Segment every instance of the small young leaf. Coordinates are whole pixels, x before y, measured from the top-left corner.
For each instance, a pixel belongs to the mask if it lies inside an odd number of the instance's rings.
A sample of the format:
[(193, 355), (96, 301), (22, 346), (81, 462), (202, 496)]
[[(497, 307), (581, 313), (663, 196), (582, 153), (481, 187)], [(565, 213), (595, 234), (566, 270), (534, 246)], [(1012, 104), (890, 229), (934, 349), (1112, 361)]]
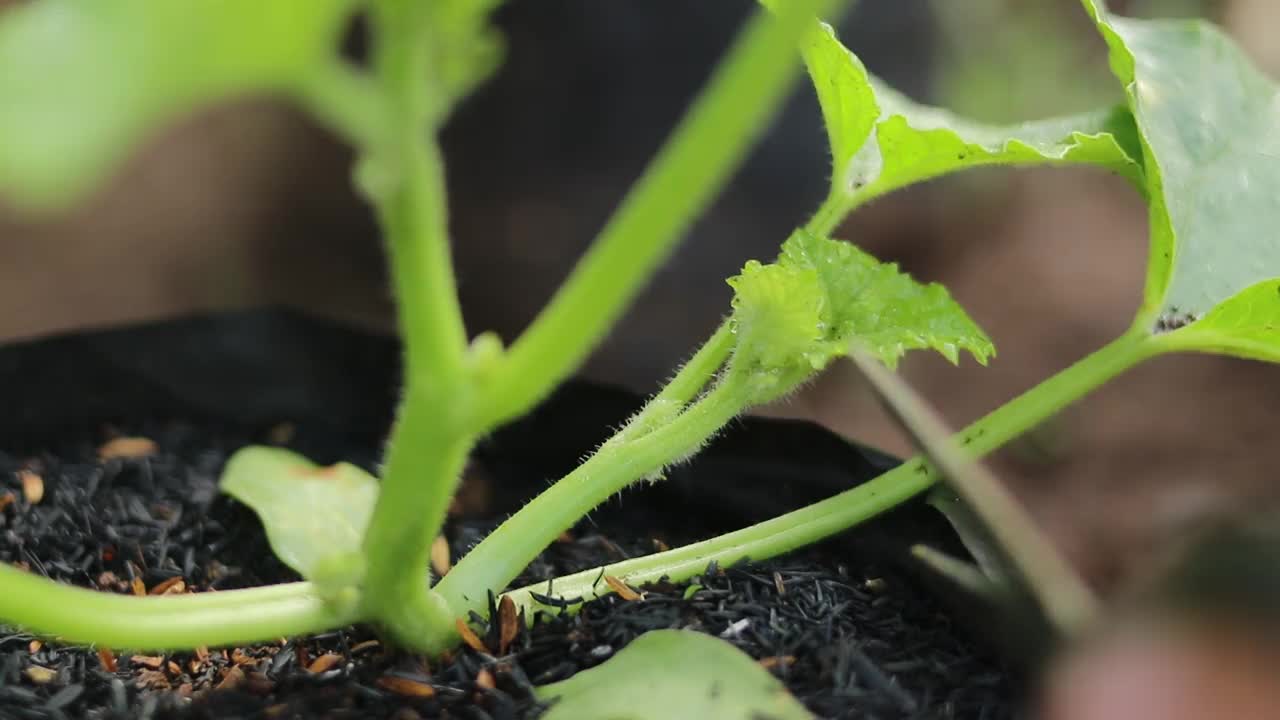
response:
[[(945, 110), (916, 103), (871, 76), (856, 57), (841, 44), (830, 26), (817, 22), (802, 44), (802, 51), (825, 121), (834, 163), (832, 196), (843, 198), (841, 212), (906, 185), (970, 167), (985, 165), (1077, 164), (1100, 165), (1129, 179), (1141, 189), (1145, 186), (1132, 117), (1122, 107), (1004, 127), (983, 125), (957, 116)], [(837, 218), (825, 220), (831, 226)]]
[(958, 362), (959, 350), (966, 350), (980, 363), (985, 364), (995, 351), (992, 342), (939, 283), (921, 284), (899, 270), (896, 263), (882, 263), (850, 243), (821, 237), (802, 230), (793, 234), (783, 246), (779, 261), (782, 266), (800, 270), (812, 270), (819, 278), (825, 297), (823, 305), (823, 327), (832, 355), (845, 355), (850, 340), (858, 339), (862, 345), (892, 367), (907, 350), (934, 348), (953, 363)]
[(604, 664), (578, 673), (570, 679), (538, 688), (539, 699), (554, 702), (543, 720), (576, 720), (580, 718), (607, 718), (611, 720), (647, 720), (654, 717), (670, 720), (756, 720), (763, 717), (773, 720), (805, 720), (813, 718), (773, 675), (728, 642), (698, 632), (683, 630), (655, 630), (642, 635)]
[(262, 521), (272, 548), (280, 560), (307, 579), (336, 586), (350, 583), (358, 572), (351, 566), (360, 547), (378, 495), (378, 480), (359, 468), (346, 463), (321, 468), (299, 455), (283, 449), (255, 446), (241, 449), (228, 461), (219, 484), (222, 490), (254, 510)]
[(236, 95), (285, 89), (333, 52), (338, 34), (354, 5), (354, 0), (188, 0), (179, 2), (44, 0), (0, 11), (0, 135), (0, 191), (19, 203), (38, 208), (64, 207), (87, 192), (149, 132), (187, 112)]
[(852, 245), (798, 230), (784, 244), (776, 264), (748, 263), (741, 274), (728, 281), (735, 291), (732, 322), (738, 340), (732, 365), (773, 381), (762, 393), (784, 393), (836, 357), (846, 355), (850, 340), (856, 338), (886, 364), (893, 365), (908, 350), (933, 348), (955, 363), (964, 349), (983, 364), (996, 352), (990, 340), (939, 284), (920, 285), (893, 264), (884, 264)]
[(758, 363), (764, 368), (779, 369), (795, 365), (799, 359), (819, 368), (826, 360), (821, 351), (825, 335), (824, 316), (826, 295), (817, 273), (812, 268), (796, 268), (781, 264), (763, 265), (755, 260), (745, 265), (741, 274), (727, 280), (735, 292), (733, 304), (740, 346), (752, 347)]
[(1220, 29), (1205, 21), (1127, 19), (1111, 15), (1100, 1), (1082, 0), (1110, 48), (1112, 71), (1124, 86), (1147, 157), (1151, 208), (1151, 243), (1145, 302), (1140, 317), (1146, 320), (1197, 317), (1261, 281), (1280, 276), (1280, 243), (1275, 242), (1274, 229), (1280, 222), (1280, 122), (1276, 122), (1280, 91)]

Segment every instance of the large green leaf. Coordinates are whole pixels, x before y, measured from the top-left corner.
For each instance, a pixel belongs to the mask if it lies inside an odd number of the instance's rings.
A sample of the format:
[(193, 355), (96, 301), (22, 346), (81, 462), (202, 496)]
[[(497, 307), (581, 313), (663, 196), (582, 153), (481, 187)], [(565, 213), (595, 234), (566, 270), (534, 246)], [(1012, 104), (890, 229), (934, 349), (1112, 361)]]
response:
[[(1130, 179), (1137, 187), (1145, 187), (1131, 115), (1122, 108), (1008, 126), (990, 126), (968, 120), (942, 109), (916, 103), (870, 76), (859, 60), (840, 43), (830, 26), (818, 22), (801, 47), (823, 113), (833, 157), (832, 196), (842, 199), (836, 211), (840, 215), (872, 198), (910, 184), (969, 167), (985, 165), (1076, 164), (1099, 165)], [(820, 227), (831, 227), (838, 218), (819, 218)]]
[(769, 672), (728, 642), (697, 632), (681, 630), (654, 630), (641, 636), (601, 666), (580, 672), (568, 680), (539, 688), (539, 698), (555, 702), (543, 720), (647, 720), (658, 717), (667, 720), (764, 720), (807, 720), (813, 717)]
[(766, 265), (753, 261), (728, 283), (735, 289), (733, 326), (738, 339), (732, 366), (737, 370), (750, 370), (767, 382), (760, 389), (765, 394), (784, 393), (834, 358), (844, 356), (853, 339), (891, 367), (910, 349), (935, 349), (954, 363), (963, 349), (983, 364), (996, 351), (990, 340), (940, 284), (921, 284), (898, 270), (897, 264), (883, 263), (852, 245), (798, 230), (784, 244), (778, 262)]
[(279, 559), (304, 577), (324, 585), (353, 585), (359, 574), (358, 553), (378, 495), (378, 481), (360, 468), (344, 463), (321, 468), (300, 455), (280, 448), (252, 446), (239, 451), (228, 461), (220, 482), (221, 490), (254, 510), (262, 521), (272, 548)]
[(892, 368), (906, 351), (916, 349), (935, 349), (953, 363), (958, 362), (960, 350), (966, 350), (983, 365), (995, 351), (990, 340), (939, 283), (921, 284), (899, 270), (896, 263), (883, 263), (850, 243), (822, 238), (801, 230), (784, 243), (778, 263), (788, 267), (811, 270), (817, 274), (826, 297), (822, 321), (827, 338), (838, 346), (840, 354), (844, 354), (849, 341), (854, 339)]
[(353, 0), (190, 0), (43, 0), (13, 7), (0, 14), (0, 193), (23, 205), (48, 208), (67, 205), (86, 193), (152, 130), (186, 112), (239, 94), (285, 89), (334, 51), (336, 38), (354, 4)]
[(1280, 224), (1280, 91), (1219, 28), (1200, 20), (1138, 20), (1112, 16), (1100, 2), (1082, 0), (1110, 48), (1112, 71), (1123, 82), (1144, 148), (1150, 191), (1151, 243), (1144, 305), (1138, 320), (1159, 333), (1185, 324), (1168, 346), (1280, 360), (1280, 337), (1273, 330), (1280, 320), (1280, 298), (1265, 282), (1280, 275), (1280, 242), (1275, 233)]

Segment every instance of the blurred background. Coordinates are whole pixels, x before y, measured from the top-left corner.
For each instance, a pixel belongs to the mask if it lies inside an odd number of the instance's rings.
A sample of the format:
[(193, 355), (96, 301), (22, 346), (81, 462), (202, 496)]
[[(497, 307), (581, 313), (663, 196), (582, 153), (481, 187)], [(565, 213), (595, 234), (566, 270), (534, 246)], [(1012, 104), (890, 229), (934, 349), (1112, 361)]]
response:
[[(0, 341), (13, 343), (83, 330), (228, 310), (282, 305), (383, 334), (395, 328), (378, 235), (367, 208), (350, 190), (350, 154), (289, 106), (263, 97), (201, 113), (151, 139), (87, 205), (66, 216), (33, 219), (0, 206)], [(542, 306), (665, 136), (752, 5), (748, 2), (512, 0), (497, 15), (509, 43), (506, 63), (492, 82), (457, 111), (445, 135), (460, 291), (471, 332), (494, 328), (509, 342)], [(1145, 207), (1129, 186), (1099, 171), (976, 171), (880, 200), (852, 217), (840, 235), (926, 280), (943, 282), (992, 336), (1000, 353), (988, 369), (921, 356), (907, 360), (903, 372), (957, 425), (969, 422), (1123, 332), (1139, 302), (1146, 248)], [(1044, 525), (1096, 583), (1109, 587), (1172, 538), (1225, 513), (1274, 503), (1280, 445), (1270, 442), (1280, 403), (1280, 367), (1219, 358), (1163, 358), (1136, 369), (1009, 448), (993, 461)], [(864, 0), (842, 25), (841, 38), (879, 75), (914, 97), (949, 106), (982, 120), (1006, 122), (1083, 109), (1119, 100), (1102, 47), (1075, 0)], [(650, 392), (727, 313), (730, 292), (724, 281), (750, 258), (769, 259), (790, 229), (804, 221), (824, 194), (828, 169), (824, 133), (810, 89), (804, 83), (748, 164), (584, 370), (593, 379)], [(910, 447), (849, 368), (841, 366), (767, 413), (816, 419), (848, 437), (901, 454)], [(1265, 69), (1280, 72), (1280, 6), (1272, 0), (1111, 0), (1113, 10), (1140, 15), (1205, 15), (1225, 25)], [(121, 361), (159, 365), (155, 372), (183, 373), (182, 367), (124, 352)]]

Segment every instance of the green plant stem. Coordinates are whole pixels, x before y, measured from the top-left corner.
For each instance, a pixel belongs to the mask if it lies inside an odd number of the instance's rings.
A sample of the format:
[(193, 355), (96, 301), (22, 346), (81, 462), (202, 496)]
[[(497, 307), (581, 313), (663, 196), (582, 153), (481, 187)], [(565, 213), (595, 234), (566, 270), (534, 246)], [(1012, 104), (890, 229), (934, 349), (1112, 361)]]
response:
[(67, 642), (83, 642), (121, 649), (144, 650), (174, 650), (202, 646), (223, 646), (253, 644), (286, 636), (310, 634), (360, 621), (358, 616), (339, 613), (324, 603), (310, 583), (293, 583), (252, 589), (142, 598), (89, 590), (66, 585), (0, 563), (0, 617), (22, 618), (23, 628)]
[[(856, 198), (848, 195), (841, 190), (833, 189), (824, 200), (822, 204), (805, 226), (805, 230), (813, 234), (824, 237), (830, 237), (838, 228), (845, 218), (856, 206), (855, 202)], [(875, 141), (871, 137), (868, 141)]]
[(376, 85), (361, 70), (336, 59), (319, 67), (300, 81), (294, 91), (296, 98), (320, 123), (357, 148), (370, 148), (375, 145), (382, 130), (382, 102)]
[(452, 270), (450, 255), (443, 163), (429, 123), (435, 112), (430, 93), (432, 86), (429, 75), (430, 37), (426, 23), (429, 3), (386, 1), (372, 5), (376, 38), (375, 70), (385, 107), (380, 138), (367, 153), (364, 162), (368, 163), (366, 187), (377, 210), (388, 245), (401, 334), (406, 348), (406, 376), (409, 383), (451, 386), (461, 373), (466, 338)]
[[(918, 455), (875, 479), (825, 500), (735, 532), (665, 552), (584, 571), (507, 593), (532, 618), (534, 610), (548, 609), (532, 599), (531, 592), (562, 598), (590, 600), (611, 591), (600, 580), (603, 574), (616, 576), (636, 586), (666, 578), (678, 583), (700, 575), (712, 561), (726, 567), (747, 559), (767, 559), (831, 536), (896, 506), (932, 486), (939, 478), (934, 468)], [(1047, 419), (1059, 410), (1130, 367), (1160, 351), (1144, 333), (1130, 332), (985, 416), (958, 434), (959, 442), (971, 456), (985, 455)]]
[(608, 497), (640, 479), (696, 452), (703, 444), (750, 403), (752, 396), (746, 377), (730, 374), (682, 413), (636, 438), (622, 439), (625, 431), (604, 444), (592, 457), (519, 510), (461, 560), (435, 587), (456, 616), (471, 611), (486, 613), (489, 592), (503, 589), (548, 545)]
[(1030, 593), (1053, 626), (1064, 637), (1074, 637), (1083, 629), (1095, 625), (1099, 603), (1086, 583), (1075, 571), (1004, 485), (986, 467), (963, 456), (951, 443), (950, 430), (941, 419), (906, 382), (865, 351), (855, 348), (849, 353), (852, 360), (937, 471), (945, 478), (947, 487), (961, 499), (954, 509), (971, 514), (978, 526), (994, 540), (993, 557), (998, 557), (1004, 577), (1017, 578), (1017, 585)]
[[(727, 319), (654, 398), (650, 400), (597, 454), (551, 489), (576, 481), (585, 482), (593, 475), (599, 484), (594, 494), (599, 500), (591, 503), (584, 492), (578, 494), (589, 510), (613, 492), (646, 474), (630, 465), (625, 466), (608, 460), (628, 453), (617, 448), (631, 446), (631, 454), (636, 454), (635, 441), (676, 419), (715, 375), (732, 352), (735, 339)], [(577, 521), (585, 511), (575, 517), (571, 511), (558, 516), (538, 515), (541, 511), (534, 510), (520, 521), (514, 517), (484, 540), (443, 579), (436, 590), (459, 616), (465, 612), (460, 602), (486, 596), (489, 591), (506, 586), (554, 537)], [(709, 403), (682, 426), (701, 424), (696, 430), (704, 438), (715, 432), (714, 421), (705, 410)], [(667, 457), (657, 459), (659, 466), (689, 452), (687, 444), (670, 444)], [(542, 520), (541, 543), (524, 535), (530, 524)], [(512, 556), (510, 548), (516, 542), (534, 552), (525, 552), (523, 560)], [(601, 478), (593, 462), (620, 471), (611, 476)], [(497, 568), (485, 560), (486, 556), (502, 558), (505, 564)], [(543, 500), (541, 496), (532, 502), (558, 507), (557, 499)], [(687, 440), (697, 447), (703, 440), (691, 436)], [(566, 527), (552, 533), (551, 528), (561, 524)], [(728, 389), (722, 389), (720, 397), (729, 397)], [(487, 577), (474, 577), (483, 572)]]
[(648, 401), (638, 414), (631, 419), (610, 441), (614, 443), (629, 441), (647, 433), (679, 415), (717, 373), (734, 348), (735, 340), (729, 321), (725, 320), (704, 344), (663, 388), (660, 392)]
[(366, 614), (378, 620), (398, 643), (428, 653), (439, 652), (452, 634), (453, 615), (429, 587), (427, 572), (430, 546), (440, 531), (450, 500), (472, 444), (470, 436), (459, 436), (454, 428), (440, 421), (441, 413), (433, 404), (409, 397), (402, 403), (389, 446), (378, 500), (364, 539), (366, 566), (363, 601)]
[(488, 393), (482, 414), (486, 426), (498, 424), (528, 409), (577, 368), (596, 344), (600, 341), (697, 216), (709, 204), (746, 156), (749, 145), (762, 133), (791, 86), (798, 66), (795, 43), (825, 0), (798, 0), (787, 3), (774, 19), (762, 10), (756, 13), (682, 121), (553, 299), (511, 348), (502, 372)]
[(384, 463), (381, 488), (363, 544), (367, 564), (362, 608), (402, 644), (429, 652), (438, 650), (442, 633), (453, 625), (447, 609), (429, 589), (426, 571), (430, 544), (438, 534), (475, 433), (471, 385), (464, 371), (466, 339), (450, 261), (443, 166), (438, 147), (429, 134), (440, 109), (432, 104), (432, 79), (428, 74), (431, 47), (428, 23), (430, 3), (384, 0), (371, 6), (378, 47), (374, 65), (385, 103), (383, 134), (366, 156), (366, 186), (377, 209), (390, 252), (393, 285), (398, 304), (401, 335), (406, 346), (406, 387)]

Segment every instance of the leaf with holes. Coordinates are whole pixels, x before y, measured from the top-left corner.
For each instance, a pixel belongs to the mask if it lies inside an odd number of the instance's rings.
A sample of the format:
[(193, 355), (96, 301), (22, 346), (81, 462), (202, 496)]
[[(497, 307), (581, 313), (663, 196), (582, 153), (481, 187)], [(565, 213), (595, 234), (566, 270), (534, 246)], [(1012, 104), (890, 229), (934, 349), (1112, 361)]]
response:
[(575, 720), (579, 718), (608, 718), (612, 720), (646, 720), (653, 717), (674, 720), (701, 720), (708, 717), (723, 720), (808, 720), (813, 718), (773, 675), (728, 642), (698, 632), (683, 630), (654, 630), (641, 636), (601, 666), (583, 671), (565, 681), (541, 687), (538, 691), (539, 699), (554, 702), (543, 720)]

